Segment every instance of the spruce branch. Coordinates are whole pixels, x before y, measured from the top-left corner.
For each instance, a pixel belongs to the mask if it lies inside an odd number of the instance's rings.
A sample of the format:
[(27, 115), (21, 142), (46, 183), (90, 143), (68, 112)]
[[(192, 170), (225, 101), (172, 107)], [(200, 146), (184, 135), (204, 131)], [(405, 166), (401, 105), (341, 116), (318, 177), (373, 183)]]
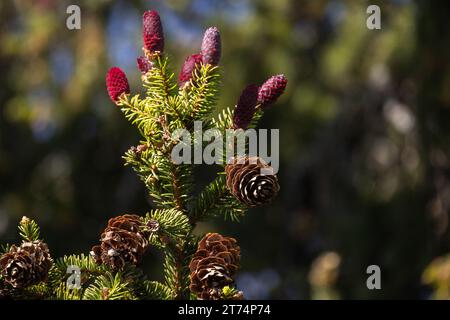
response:
[[(208, 28), (204, 35), (200, 53), (191, 55), (184, 63), (180, 76), (178, 89), (174, 73), (169, 70), (169, 59), (164, 53), (164, 36), (161, 22), (157, 11), (147, 11), (143, 17), (144, 55), (136, 60), (146, 92), (145, 96), (131, 94), (128, 80), (124, 72), (118, 67), (109, 68), (106, 78), (108, 94), (115, 105), (119, 107), (128, 121), (138, 129), (142, 138), (137, 147), (131, 147), (123, 157), (126, 166), (131, 166), (145, 185), (157, 208), (149, 211), (145, 217), (133, 214), (125, 214), (111, 218), (100, 236), (100, 244), (93, 246), (90, 255), (65, 255), (54, 262), (46, 244), (41, 240), (39, 226), (32, 220), (24, 216), (18, 227), (23, 240), (20, 245), (4, 246), (0, 252), (0, 297), (6, 291), (8, 296), (19, 298), (78, 300), (161, 299), (242, 299), (242, 293), (235, 288), (234, 278), (238, 268), (240, 249), (235, 239), (208, 232), (200, 241), (192, 234), (197, 222), (220, 216), (236, 221), (244, 215), (246, 208), (264, 204), (275, 196), (279, 188), (276, 176), (262, 177), (257, 169), (270, 167), (262, 162), (255, 165), (222, 162), (223, 171), (193, 199), (193, 164), (176, 164), (171, 157), (172, 150), (180, 140), (171, 136), (175, 129), (186, 129), (192, 133), (195, 121), (203, 121), (203, 129), (216, 129), (226, 137), (226, 129), (231, 129), (233, 147), (236, 139), (243, 137), (243, 131), (238, 129), (255, 128), (266, 107), (275, 102), (285, 89), (287, 81), (283, 75), (272, 76), (261, 86), (249, 85), (242, 93), (235, 107), (222, 110), (216, 118), (212, 118), (218, 97), (221, 74), (218, 65), (221, 54), (220, 32), (214, 27)], [(164, 253), (164, 283), (149, 280), (139, 267), (145, 254), (151, 245)], [(194, 135), (189, 147), (201, 141)], [(76, 279), (75, 283), (69, 283), (73, 275)]]
[(222, 215), (225, 219), (229, 219), (233, 221), (238, 221), (245, 214), (246, 208), (235, 199), (229, 192), (226, 186), (226, 179), (224, 175), (220, 174), (199, 194), (191, 211), (191, 220), (196, 222)]
[[(225, 130), (233, 128), (233, 116), (234, 108), (229, 107), (224, 109), (214, 118), (212, 120), (213, 127), (218, 128), (222, 133), (225, 137)], [(264, 112), (259, 104), (255, 108), (256, 110), (250, 123), (248, 128), (256, 128), (260, 120), (264, 114)]]
[[(167, 237), (170, 237), (172, 241), (176, 242), (188, 235), (191, 230), (191, 226), (187, 217), (184, 213), (175, 209), (158, 209), (148, 212), (144, 220), (143, 230), (150, 233), (150, 243), (163, 247), (168, 243)], [(155, 221), (158, 223), (157, 228), (155, 228)], [(157, 237), (154, 236), (156, 233)]]
[(151, 197), (159, 207), (168, 209), (175, 208), (184, 213), (186, 207), (186, 203), (192, 197), (191, 192), (193, 184), (192, 171), (192, 166), (188, 164), (175, 165), (170, 158), (170, 154), (164, 154), (160, 151), (150, 148), (143, 151), (138, 155), (133, 149), (128, 150), (124, 156), (125, 161), (125, 165), (130, 165), (140, 178), (145, 184)]
[(256, 128), (260, 120), (264, 114), (264, 112), (261, 108), (260, 105), (257, 105), (256, 108), (256, 110), (253, 116), (253, 118), (251, 122), (248, 127), (249, 129), (253, 129)]
[(195, 68), (189, 85), (185, 86), (180, 92), (180, 94), (183, 98), (184, 105), (184, 109), (187, 114), (187, 129), (191, 131), (194, 120), (199, 120), (208, 121), (218, 98), (220, 79), (219, 67), (208, 64), (202, 64), (200, 68)]
[(139, 292), (139, 298), (147, 300), (172, 300), (174, 297), (174, 292), (167, 286), (157, 281), (152, 281), (146, 280), (140, 285)]
[[(232, 108), (224, 108), (211, 122), (213, 127), (217, 129), (225, 139), (227, 144), (221, 149), (219, 157), (220, 161), (220, 165), (225, 166), (230, 159), (226, 159), (228, 148), (233, 150), (232, 156), (236, 156), (236, 143), (242, 139), (245, 139), (245, 131), (240, 129), (233, 129), (234, 125), (233, 121), (234, 111)], [(253, 129), (257, 127), (259, 120), (263, 117), (264, 111), (260, 107), (260, 105), (256, 105), (256, 110), (250, 123), (247, 128), (249, 129)], [(248, 151), (249, 142), (248, 140), (244, 140), (245, 153), (247, 154), (249, 150)]]
[[(185, 193), (184, 194), (182, 189), (186, 189), (188, 186), (185, 184), (180, 183), (180, 179), (181, 180), (183, 176), (179, 167), (178, 167), (171, 163), (171, 170), (172, 186), (174, 198), (176, 204), (176, 208), (179, 210), (184, 211), (185, 209), (185, 201), (182, 199), (189, 197), (189, 193)], [(190, 175), (188, 174), (187, 174), (183, 177), (187, 177)]]
[(162, 191), (160, 195), (159, 195), (163, 200), (162, 204), (167, 208), (175, 208), (184, 213), (186, 209), (186, 202), (191, 198), (192, 182), (192, 169), (191, 165), (186, 164), (175, 165), (171, 160), (169, 154), (167, 157), (163, 157), (159, 163), (159, 178), (157, 182)]
[(173, 291), (173, 299), (179, 299), (182, 295), (182, 272), (181, 268), (182, 268), (180, 260), (181, 251), (177, 246), (173, 246), (173, 247), (165, 251), (165, 257), (163, 266), (164, 270), (164, 277), (166, 285)]
[(156, 143), (159, 137), (157, 133), (159, 132), (157, 124), (154, 117), (154, 110), (152, 110), (151, 106), (146, 99), (140, 99), (140, 95), (135, 95), (131, 97), (131, 99), (129, 95), (123, 95), (116, 104), (120, 107), (126, 118), (129, 121), (138, 128), (140, 132), (143, 137), (149, 139), (152, 143)]
[(164, 269), (165, 281), (168, 286), (174, 291), (174, 299), (183, 300), (189, 299), (190, 295), (189, 286), (190, 281), (189, 278), (189, 263), (192, 255), (194, 254), (197, 241), (193, 236), (189, 235), (179, 244), (168, 243), (167, 249), (165, 253)]
[(175, 95), (177, 86), (174, 73), (169, 71), (168, 68), (169, 59), (165, 56), (158, 55), (154, 60), (152, 67), (143, 77), (143, 84), (147, 89), (147, 103), (150, 107), (150, 108), (155, 110), (157, 115), (167, 114), (176, 118), (180, 119), (180, 112), (178, 109), (179, 105), (169, 98)]
[[(11, 245), (8, 243), (0, 245), (0, 256), (6, 253), (10, 250)], [(1, 276), (0, 274), (0, 278), (1, 280)]]
[(127, 151), (123, 157), (125, 161), (125, 166), (131, 166), (138, 176), (144, 183), (149, 193), (149, 194), (156, 203), (163, 207), (165, 200), (161, 196), (162, 190), (159, 185), (159, 165), (163, 156), (153, 149), (146, 150), (139, 155), (132, 148)]
[(222, 133), (224, 137), (225, 135), (225, 130), (233, 127), (233, 108), (229, 107), (228, 107), (219, 112), (217, 116), (211, 120), (214, 127), (219, 129)]
[(84, 287), (92, 281), (96, 276), (106, 274), (107, 270), (105, 266), (96, 264), (93, 258), (89, 255), (79, 254), (81, 255), (74, 255), (64, 256), (60, 258), (56, 259), (49, 272), (48, 279), (49, 286), (54, 290), (59, 290), (61, 283), (65, 283), (71, 274), (68, 273), (69, 267), (75, 267), (80, 269), (81, 277), (81, 286)]
[(34, 285), (26, 287), (27, 288), (13, 289), (10, 293), (12, 298), (16, 299), (29, 300), (40, 300), (47, 299), (51, 296), (51, 292), (49, 289), (48, 285), (45, 283), (41, 283)]
[(67, 288), (66, 283), (67, 282), (61, 282), (58, 287), (54, 290), (52, 298), (54, 300), (82, 300), (83, 295), (82, 294), (82, 290), (80, 289), (75, 289), (77, 288), (71, 289)]
[(108, 273), (97, 277), (93, 284), (88, 287), (85, 291), (83, 295), (83, 300), (133, 300), (137, 299), (133, 291), (132, 284), (131, 282), (123, 278), (123, 275), (120, 271), (115, 274)]
[(18, 229), (19, 227), (19, 233), (22, 238), (26, 241), (30, 242), (39, 240), (40, 234), (40, 229), (36, 222), (28, 217), (24, 216), (21, 220)]
[[(187, 288), (189, 285), (189, 274), (187, 266), (190, 255), (190, 251), (187, 249), (190, 245), (189, 241), (191, 238), (190, 234), (192, 230), (191, 225), (187, 217), (183, 212), (173, 209), (168, 209), (164, 210), (154, 210), (148, 213), (144, 220), (144, 230), (148, 231), (145, 227), (150, 225), (152, 230), (157, 229), (156, 233), (157, 237), (151, 232), (149, 242), (158, 247), (165, 249), (165, 255), (164, 270), (166, 286), (170, 291), (171, 297), (175, 299), (186, 299), (189, 295)], [(155, 222), (157, 222), (157, 228), (155, 228)]]

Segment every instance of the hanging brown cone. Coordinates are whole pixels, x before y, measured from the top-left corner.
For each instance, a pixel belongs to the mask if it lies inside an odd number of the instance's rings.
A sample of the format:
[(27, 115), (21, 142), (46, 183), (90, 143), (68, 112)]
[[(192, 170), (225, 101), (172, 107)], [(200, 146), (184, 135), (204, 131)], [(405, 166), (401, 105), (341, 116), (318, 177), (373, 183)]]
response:
[(140, 216), (129, 214), (125, 214), (120, 216), (114, 217), (109, 219), (107, 227), (111, 228), (117, 228), (136, 233), (139, 233), (142, 225), (142, 220)]
[(257, 157), (247, 157), (233, 158), (232, 161), (225, 167), (227, 188), (242, 203), (249, 207), (255, 207), (263, 205), (270, 202), (277, 194), (279, 190), (279, 186), (277, 176), (273, 174), (267, 174), (273, 171), (271, 167), (264, 162), (261, 158)]
[(240, 258), (240, 249), (235, 239), (223, 236), (217, 233), (209, 233), (199, 242), (197, 251), (193, 256), (189, 266), (190, 270), (190, 290), (197, 295), (198, 299), (209, 300), (215, 300), (220, 298), (220, 293), (223, 287), (233, 285)]
[(14, 245), (10, 248), (9, 252), (5, 253), (0, 259), (0, 267), (2, 276), (5, 282), (16, 288), (23, 288), (40, 282), (46, 280), (48, 272), (53, 262), (47, 246), (44, 242), (38, 240), (31, 242), (24, 242), (18, 247)]
[(125, 214), (111, 219), (108, 221), (108, 225), (102, 234), (100, 240), (101, 244), (93, 247), (91, 253), (95, 261), (99, 264), (105, 264), (110, 266), (115, 269), (122, 269), (128, 264), (138, 265), (140, 263), (148, 245), (147, 234), (141, 231), (142, 219), (136, 215)]

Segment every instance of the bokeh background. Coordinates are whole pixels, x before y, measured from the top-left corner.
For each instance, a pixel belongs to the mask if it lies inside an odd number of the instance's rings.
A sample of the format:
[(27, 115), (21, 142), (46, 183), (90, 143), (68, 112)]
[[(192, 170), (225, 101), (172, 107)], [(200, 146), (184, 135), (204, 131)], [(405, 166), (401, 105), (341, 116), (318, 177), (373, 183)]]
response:
[[(264, 116), (260, 128), (280, 128), (280, 173), (281, 192), (273, 204), (264, 208), (250, 210), (240, 224), (218, 220), (199, 226), (199, 232), (216, 231), (238, 238), (242, 251), (242, 266), (237, 285), (249, 298), (270, 299), (337, 299), (450, 298), (450, 259), (444, 255), (449, 252), (450, 160), (450, 4), (443, 1), (285, 0), (207, 0), (123, 1), (8, 0), (0, 3), (0, 243), (18, 241), (16, 226), (22, 216), (26, 215), (38, 221), (54, 256), (89, 251), (110, 217), (124, 213), (144, 214), (151, 206), (143, 185), (129, 168), (123, 167), (122, 154), (138, 141), (138, 134), (111, 102), (106, 93), (104, 76), (110, 66), (117, 65), (126, 71), (134, 93), (142, 89), (135, 59), (141, 52), (141, 15), (145, 10), (156, 9), (161, 15), (166, 37), (166, 51), (171, 55), (173, 71), (177, 72), (186, 56), (197, 51), (205, 28), (213, 24), (221, 29), (223, 45), (222, 67), (224, 71), (220, 107), (234, 105), (241, 90), (247, 83), (260, 83), (273, 74), (284, 73), (289, 80), (286, 93)], [(366, 8), (370, 3), (381, 6), (382, 30), (368, 30)], [(368, 290), (366, 268), (372, 264), (380, 265), (382, 290)], [(81, 30), (68, 30), (66, 9), (72, 3), (81, 7)], [(145, 262), (150, 277), (161, 278), (161, 256), (152, 251)], [(207, 169), (198, 173), (198, 181), (205, 184), (210, 177)]]

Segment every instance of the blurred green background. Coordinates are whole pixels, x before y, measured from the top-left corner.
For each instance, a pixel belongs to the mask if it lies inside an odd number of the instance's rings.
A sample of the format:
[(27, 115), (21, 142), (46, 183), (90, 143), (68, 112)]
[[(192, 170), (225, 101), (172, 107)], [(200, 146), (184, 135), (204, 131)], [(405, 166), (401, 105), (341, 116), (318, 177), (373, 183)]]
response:
[[(16, 225), (24, 214), (38, 221), (54, 256), (89, 251), (110, 217), (125, 213), (145, 214), (151, 205), (143, 185), (129, 168), (123, 168), (122, 154), (139, 140), (138, 134), (107, 97), (104, 78), (109, 66), (117, 65), (127, 72), (133, 93), (142, 90), (135, 58), (141, 54), (141, 15), (145, 10), (157, 9), (161, 16), (166, 37), (166, 50), (172, 59), (172, 68), (177, 73), (186, 56), (198, 51), (204, 29), (213, 24), (221, 30), (223, 46), (223, 80), (220, 107), (234, 105), (241, 90), (247, 83), (262, 83), (269, 75), (284, 73), (289, 81), (286, 93), (264, 116), (260, 128), (280, 128), (280, 194), (273, 204), (264, 208), (250, 210), (240, 224), (216, 220), (199, 226), (199, 232), (216, 231), (238, 238), (242, 251), (242, 267), (237, 282), (248, 298), (305, 299), (328, 298), (390, 299), (395, 298), (450, 298), (450, 257), (446, 264), (439, 260), (423, 279), (422, 274), (431, 261), (449, 251), (450, 159), (450, 3), (442, 1), (244, 0), (88, 1), (26, 0), (0, 1), (0, 243), (17, 242)], [(366, 268), (373, 263), (381, 267), (382, 290), (368, 290)], [(381, 6), (381, 30), (368, 30), (366, 8), (370, 3)], [(72, 3), (81, 7), (81, 30), (68, 30), (66, 9)], [(145, 264), (149, 274), (161, 278), (161, 256), (151, 251)], [(199, 184), (205, 184), (210, 177), (208, 167), (199, 174)]]

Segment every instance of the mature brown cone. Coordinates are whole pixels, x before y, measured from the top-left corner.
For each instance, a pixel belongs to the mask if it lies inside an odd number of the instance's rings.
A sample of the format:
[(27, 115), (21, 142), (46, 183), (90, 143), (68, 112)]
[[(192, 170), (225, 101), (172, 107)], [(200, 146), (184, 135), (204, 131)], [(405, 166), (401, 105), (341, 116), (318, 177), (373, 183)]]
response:
[(198, 299), (208, 300), (219, 299), (220, 294), (218, 294), (223, 287), (229, 285), (233, 285), (234, 281), (234, 277), (237, 270), (240, 258), (240, 249), (235, 239), (223, 236), (217, 233), (208, 233), (199, 243), (196, 253), (193, 256), (189, 266), (190, 270), (190, 290), (197, 295)]
[[(226, 165), (225, 170), (227, 178), (226, 182), (229, 190), (239, 201), (249, 207), (256, 207), (270, 202), (277, 194), (279, 190), (278, 180), (276, 175), (267, 173), (273, 172), (271, 167), (264, 162), (260, 157), (249, 157), (247, 156), (243, 158), (233, 158), (230, 164)], [(266, 172), (262, 172), (263, 168)]]
[(38, 240), (39, 241), (25, 242), (18, 247), (14, 245), (10, 248), (9, 252), (5, 253), (0, 259), (0, 269), (5, 282), (16, 288), (21, 288), (38, 283), (46, 279), (49, 270), (52, 265), (53, 261), (50, 255), (47, 245), (43, 242)]
[(101, 244), (93, 247), (91, 253), (95, 261), (99, 264), (105, 264), (117, 269), (123, 269), (126, 264), (131, 264), (136, 265), (140, 263), (148, 245), (147, 234), (141, 231), (142, 221), (140, 217), (136, 215), (125, 214), (111, 219), (108, 221), (108, 225), (102, 234), (100, 240)]
[(142, 218), (137, 215), (127, 214), (125, 214), (120, 216), (114, 217), (109, 219), (107, 227), (112, 228), (117, 228), (136, 233), (140, 233), (140, 228), (142, 225)]

